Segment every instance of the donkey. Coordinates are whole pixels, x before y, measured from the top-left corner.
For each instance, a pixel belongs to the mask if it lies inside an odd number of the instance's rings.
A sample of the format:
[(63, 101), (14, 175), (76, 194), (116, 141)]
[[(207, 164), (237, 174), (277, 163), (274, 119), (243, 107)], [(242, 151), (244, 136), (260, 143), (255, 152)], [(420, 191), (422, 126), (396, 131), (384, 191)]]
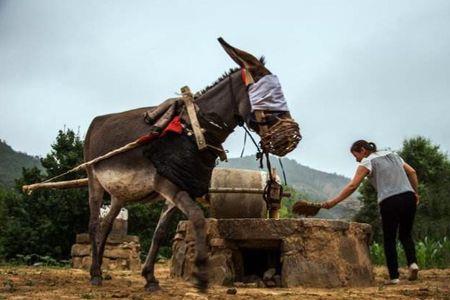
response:
[[(102, 281), (101, 265), (106, 241), (114, 220), (122, 208), (129, 203), (140, 201), (153, 202), (162, 200), (166, 201), (166, 206), (161, 215), (142, 273), (146, 280), (145, 290), (152, 291), (159, 289), (159, 285), (154, 275), (154, 264), (160, 241), (166, 230), (168, 220), (176, 208), (182, 211), (193, 225), (195, 236), (195, 263), (197, 270), (194, 275), (199, 289), (204, 291), (208, 285), (207, 266), (208, 252), (205, 229), (205, 218), (201, 209), (187, 192), (163, 176), (159, 174), (154, 164), (144, 156), (142, 146), (100, 162), (87, 168), (90, 212), (89, 233), (92, 245), (92, 263), (90, 269), (91, 285), (101, 285)], [(256, 83), (271, 72), (264, 66), (263, 60), (256, 59), (253, 55), (233, 47), (219, 37), (219, 41), (224, 49), (240, 68), (232, 69), (211, 86), (206, 88), (195, 100), (200, 112), (213, 113), (221, 117), (231, 130), (244, 122), (259, 133), (257, 125), (254, 120), (247, 85), (249, 78)], [(153, 107), (145, 107), (119, 113), (99, 116), (92, 121), (85, 138), (84, 157), (87, 161), (120, 147), (148, 133), (150, 127), (143, 121), (143, 114)], [(111, 195), (111, 208), (100, 224), (99, 213), (105, 191)], [(289, 116), (289, 111), (285, 115)]]

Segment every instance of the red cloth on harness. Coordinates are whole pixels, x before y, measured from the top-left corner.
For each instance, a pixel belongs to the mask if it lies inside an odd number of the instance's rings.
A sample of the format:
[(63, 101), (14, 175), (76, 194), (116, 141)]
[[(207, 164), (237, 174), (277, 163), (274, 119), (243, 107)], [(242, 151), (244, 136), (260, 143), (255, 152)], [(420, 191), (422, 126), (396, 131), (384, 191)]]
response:
[(183, 128), (179, 116), (175, 116), (167, 126), (160, 134), (155, 132), (141, 137), (138, 139), (138, 143), (142, 144), (147, 143), (157, 138), (165, 136), (168, 132), (173, 132), (178, 134), (182, 134)]
[(183, 129), (180, 118), (180, 116), (175, 116), (165, 129), (163, 131), (161, 134), (161, 138), (169, 132), (172, 132), (180, 134), (182, 133)]

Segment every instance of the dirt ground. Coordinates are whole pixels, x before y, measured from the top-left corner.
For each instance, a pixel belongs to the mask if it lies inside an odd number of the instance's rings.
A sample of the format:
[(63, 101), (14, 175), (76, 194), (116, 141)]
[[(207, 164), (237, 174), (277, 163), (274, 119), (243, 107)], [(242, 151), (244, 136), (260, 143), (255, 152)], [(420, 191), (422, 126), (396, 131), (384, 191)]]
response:
[[(143, 291), (144, 280), (139, 274), (123, 271), (107, 272), (111, 279), (105, 281), (101, 287), (91, 287), (88, 282), (89, 276), (88, 272), (80, 270), (60, 268), (40, 267), (18, 267), (6, 266), (0, 267), (0, 299), (110, 299), (114, 298), (131, 299), (266, 299), (386, 299), (450, 299), (450, 269), (440, 270), (435, 269), (421, 271), (419, 281), (411, 283), (404, 279), (398, 286), (385, 286), (381, 285), (387, 272), (381, 267), (375, 268), (376, 282), (373, 287), (361, 288), (339, 288), (329, 289), (307, 288), (278, 288), (274, 289), (250, 287), (236, 287), (237, 294), (233, 295), (227, 294), (228, 287), (214, 286), (210, 288), (207, 294), (198, 294), (191, 284), (183, 281), (169, 278), (169, 270), (168, 263), (159, 263), (157, 267), (157, 275), (160, 280), (162, 290), (152, 294)], [(403, 277), (407, 275), (403, 272)]]

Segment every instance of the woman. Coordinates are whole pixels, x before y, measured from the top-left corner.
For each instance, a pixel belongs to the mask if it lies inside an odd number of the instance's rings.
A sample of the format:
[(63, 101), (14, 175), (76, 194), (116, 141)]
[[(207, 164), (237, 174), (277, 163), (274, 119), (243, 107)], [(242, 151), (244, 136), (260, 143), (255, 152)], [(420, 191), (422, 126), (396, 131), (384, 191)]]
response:
[(397, 230), (399, 233), (399, 239), (405, 251), (410, 273), (409, 280), (416, 280), (418, 276), (418, 269), (414, 242), (411, 236), (416, 207), (419, 201), (418, 188), (418, 180), (415, 170), (409, 165), (396, 153), (389, 151), (377, 151), (377, 147), (374, 143), (363, 140), (358, 140), (351, 147), (350, 151), (359, 164), (354, 177), (349, 184), (347, 184), (338, 196), (324, 203), (321, 207), (329, 209), (345, 199), (355, 191), (366, 176), (377, 191), (377, 195), (382, 222), (385, 255), (390, 278), (385, 284), (397, 284), (399, 281), (398, 265), (396, 247), (396, 240)]

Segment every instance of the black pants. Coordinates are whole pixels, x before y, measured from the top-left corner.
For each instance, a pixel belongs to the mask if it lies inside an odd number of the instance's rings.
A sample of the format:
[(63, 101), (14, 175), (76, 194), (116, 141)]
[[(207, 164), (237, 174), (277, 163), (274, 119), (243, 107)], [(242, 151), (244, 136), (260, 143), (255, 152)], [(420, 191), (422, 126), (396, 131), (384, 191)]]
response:
[(384, 248), (387, 265), (391, 279), (399, 278), (398, 267), (398, 260), (396, 248), (396, 242), (397, 230), (399, 233), (399, 239), (404, 249), (408, 265), (416, 262), (415, 245), (411, 235), (416, 209), (416, 200), (414, 192), (407, 192), (389, 197), (383, 200), (380, 204), (380, 211), (382, 219), (382, 223), (384, 240)]

